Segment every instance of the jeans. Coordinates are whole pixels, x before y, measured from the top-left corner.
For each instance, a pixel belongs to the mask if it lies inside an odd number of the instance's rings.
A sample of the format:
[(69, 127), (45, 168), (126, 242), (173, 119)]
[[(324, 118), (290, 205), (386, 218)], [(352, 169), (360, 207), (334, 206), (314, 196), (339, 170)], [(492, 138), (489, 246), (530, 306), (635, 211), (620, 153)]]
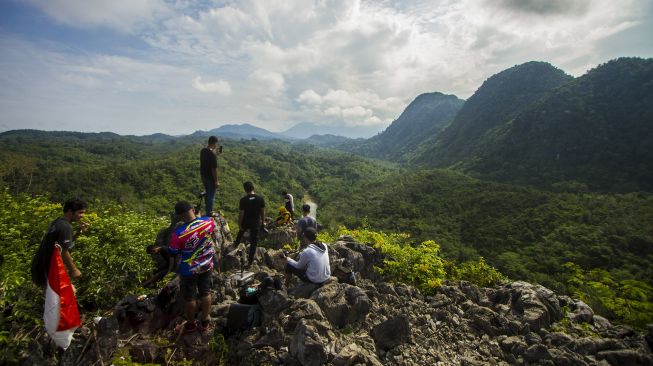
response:
[(213, 212), (214, 201), (216, 192), (216, 187), (214, 182), (212, 178), (202, 177), (202, 181), (205, 189), (206, 194), (205, 199), (205, 210), (207, 216)]

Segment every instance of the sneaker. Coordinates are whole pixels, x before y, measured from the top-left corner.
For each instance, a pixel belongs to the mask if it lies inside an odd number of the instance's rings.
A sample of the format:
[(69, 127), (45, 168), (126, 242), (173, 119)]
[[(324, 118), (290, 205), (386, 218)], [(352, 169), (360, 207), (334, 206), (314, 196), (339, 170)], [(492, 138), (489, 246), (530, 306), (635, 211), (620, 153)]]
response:
[(187, 323), (182, 323), (178, 324), (175, 328), (175, 332), (179, 334), (188, 334), (193, 332), (197, 330), (197, 325), (193, 322), (185, 322)]

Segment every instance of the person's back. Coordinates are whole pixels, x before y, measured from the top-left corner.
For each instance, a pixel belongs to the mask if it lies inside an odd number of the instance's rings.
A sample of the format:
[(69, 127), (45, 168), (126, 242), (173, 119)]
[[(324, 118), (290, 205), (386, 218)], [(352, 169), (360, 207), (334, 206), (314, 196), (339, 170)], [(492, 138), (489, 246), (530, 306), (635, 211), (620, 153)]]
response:
[(317, 234), (316, 230), (312, 228), (308, 228), (304, 233), (309, 242), (308, 246), (300, 253), (297, 262), (291, 258), (287, 258), (286, 271), (297, 275), (304, 281), (320, 284), (326, 281), (331, 275), (328, 248), (326, 244), (316, 240)]
[(303, 217), (298, 221), (297, 228), (297, 235), (299, 239), (300, 243), (300, 250), (306, 247), (309, 243), (304, 236), (304, 232), (310, 227), (317, 230), (317, 221), (313, 217), (309, 215), (310, 211), (310, 207), (307, 203), (302, 206), (302, 211)]
[(179, 267), (179, 273), (184, 276), (206, 272), (213, 268), (213, 259), (215, 252), (212, 240), (212, 235), (216, 225), (210, 217), (198, 217), (189, 222), (182, 224), (175, 228), (170, 244), (171, 253), (180, 253), (181, 257)]
[(306, 275), (311, 282), (316, 283), (321, 283), (327, 280), (331, 276), (330, 268), (330, 264), (327, 244), (320, 242), (316, 242), (308, 245), (306, 249), (300, 253), (299, 261), (301, 264), (302, 257), (306, 257), (307, 264), (306, 269)]

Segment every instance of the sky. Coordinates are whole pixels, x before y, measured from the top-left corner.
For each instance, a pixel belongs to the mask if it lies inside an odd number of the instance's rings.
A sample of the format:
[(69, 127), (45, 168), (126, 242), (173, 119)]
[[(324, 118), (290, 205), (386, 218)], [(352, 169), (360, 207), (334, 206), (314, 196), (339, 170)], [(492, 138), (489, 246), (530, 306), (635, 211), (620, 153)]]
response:
[(78, 0), (0, 0), (0, 132), (24, 128), (142, 135), (156, 133), (178, 135), (216, 128), (224, 124), (248, 123), (273, 131), (283, 131), (300, 122), (369, 128), (372, 134), (388, 126), (421, 93), (436, 91), (466, 99), (489, 77), (505, 69), (529, 61), (546, 61), (576, 77), (598, 65), (621, 56), (653, 57), (653, 3), (649, 0), (550, 0), (316, 1), (300, 0), (296, 1)]

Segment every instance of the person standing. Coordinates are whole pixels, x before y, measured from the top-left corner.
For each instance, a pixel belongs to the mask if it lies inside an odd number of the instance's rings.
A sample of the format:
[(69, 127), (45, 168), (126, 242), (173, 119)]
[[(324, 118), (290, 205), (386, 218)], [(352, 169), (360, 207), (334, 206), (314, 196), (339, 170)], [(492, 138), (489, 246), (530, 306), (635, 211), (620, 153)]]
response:
[[(178, 270), (180, 277), (180, 288), (185, 304), (186, 323), (183, 328), (184, 333), (194, 332), (198, 326), (195, 321), (197, 310), (197, 297), (201, 303), (201, 319), (199, 327), (203, 332), (209, 328), (209, 313), (211, 302), (211, 294), (213, 261), (215, 253), (213, 234), (215, 230), (215, 222), (209, 217), (196, 217), (192, 206), (187, 201), (179, 201), (175, 206), (175, 212), (183, 223), (175, 228), (168, 249), (171, 255), (181, 254)], [(158, 247), (155, 252), (162, 249)]]
[(317, 224), (316, 219), (309, 215), (311, 208), (307, 203), (302, 206), (302, 213), (303, 217), (298, 221), (297, 228), (297, 234), (300, 244), (300, 250), (304, 249), (309, 243), (304, 234), (304, 233), (309, 227), (317, 230)]
[(221, 149), (218, 149), (218, 138), (215, 136), (209, 136), (207, 147), (203, 148), (200, 153), (200, 169), (201, 179), (205, 189), (206, 194), (205, 199), (205, 204), (206, 216), (212, 216), (215, 196), (217, 188), (219, 185), (217, 166), (217, 155), (221, 153)]
[(294, 200), (292, 195), (286, 191), (285, 190), (282, 192), (282, 196), (284, 200), (284, 204), (286, 209), (290, 214), (291, 219), (295, 218), (294, 217)]
[(241, 198), (239, 204), (239, 230), (234, 244), (239, 244), (245, 231), (249, 231), (250, 245), (248, 255), (248, 265), (252, 264), (257, 247), (259, 230), (264, 227), (265, 211), (265, 200), (260, 196), (255, 193), (253, 183), (248, 181), (243, 184), (246, 195)]
[[(72, 278), (79, 278), (82, 274), (75, 264), (70, 252), (74, 247), (76, 238), (88, 227), (87, 223), (80, 221), (84, 218), (87, 208), (87, 203), (79, 199), (72, 199), (65, 202), (63, 208), (63, 216), (57, 218), (49, 225), (46, 233), (43, 238), (37, 254), (32, 264), (32, 275), (35, 283), (44, 286), (47, 280), (47, 276), (53, 251), (57, 245), (60, 247), (61, 256)], [(79, 222), (79, 227), (74, 235), (72, 231), (72, 222)]]
[[(62, 352), (68, 348), (72, 340), (74, 332), (82, 324), (73, 287), (66, 269), (70, 272), (70, 277), (79, 278), (82, 274), (75, 264), (70, 253), (78, 236), (87, 228), (87, 224), (81, 221), (86, 213), (87, 205), (84, 201), (76, 199), (66, 201), (63, 207), (64, 215), (56, 219), (50, 224), (32, 261), (31, 266), (32, 280), (38, 285), (45, 289), (44, 324), (47, 332)], [(79, 228), (73, 236), (71, 223), (79, 221)]]

